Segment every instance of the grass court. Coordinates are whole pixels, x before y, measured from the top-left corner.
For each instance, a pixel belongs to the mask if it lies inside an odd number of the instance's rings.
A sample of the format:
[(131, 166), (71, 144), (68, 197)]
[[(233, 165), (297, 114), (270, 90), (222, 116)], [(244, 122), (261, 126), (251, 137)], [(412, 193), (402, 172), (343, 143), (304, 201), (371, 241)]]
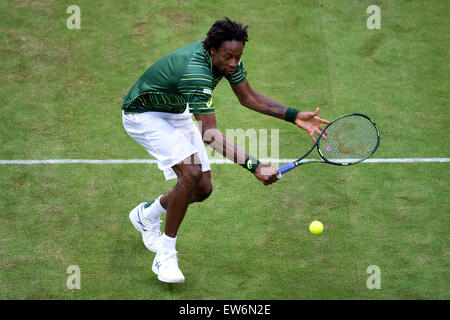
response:
[[(160, 282), (150, 269), (154, 254), (146, 250), (139, 235), (128, 220), (128, 212), (138, 203), (151, 200), (170, 189), (175, 182), (166, 182), (155, 164), (82, 164), (0, 165), (0, 299), (400, 299), (449, 299), (450, 274), (449, 163), (365, 163), (349, 168), (310, 164), (292, 171), (274, 185), (265, 188), (249, 172), (234, 164), (212, 164), (213, 195), (205, 202), (190, 206), (178, 235), (179, 263), (187, 282), (174, 286)], [(445, 0), (369, 0), (187, 1), (53, 1), (7, 0), (0, 2), (0, 160), (31, 159), (151, 159), (147, 152), (127, 135), (121, 124), (121, 100), (140, 75), (157, 59), (187, 44), (203, 38), (213, 22), (226, 16), (249, 26), (249, 39), (242, 57), (251, 87), (283, 104), (307, 111), (320, 107), (320, 116), (331, 120), (344, 113), (359, 112), (370, 115), (381, 129), (381, 144), (374, 158), (446, 158), (450, 157), (449, 106), (449, 2)], [(240, 106), (226, 80), (222, 80), (213, 95), (219, 129), (279, 130), (279, 158), (296, 158), (311, 148), (308, 135), (291, 124), (259, 114)], [(74, 4), (81, 8), (81, 30), (67, 29), (67, 6)], [(377, 4), (381, 11), (381, 29), (367, 29), (368, 5)], [(66, 285), (69, 265), (80, 266), (81, 290), (70, 290)], [(381, 273), (381, 289), (369, 289), (367, 267), (377, 265)], [(308, 231), (309, 222), (321, 220), (326, 229), (316, 237)]]

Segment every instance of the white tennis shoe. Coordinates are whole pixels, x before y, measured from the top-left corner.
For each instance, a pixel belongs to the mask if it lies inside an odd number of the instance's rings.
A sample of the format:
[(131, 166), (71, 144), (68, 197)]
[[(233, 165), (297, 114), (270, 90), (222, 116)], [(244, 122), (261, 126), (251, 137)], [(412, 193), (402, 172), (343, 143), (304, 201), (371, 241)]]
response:
[(178, 265), (177, 251), (173, 250), (166, 251), (160, 250), (156, 255), (153, 262), (152, 269), (153, 272), (158, 275), (158, 279), (163, 282), (172, 283), (177, 283), (184, 282), (185, 278)]
[(143, 212), (144, 206), (146, 203), (145, 201), (137, 206), (130, 212), (129, 216), (130, 220), (135, 228), (142, 233), (142, 238), (143, 242), (147, 249), (155, 253), (161, 248), (161, 235), (160, 226), (161, 222), (160, 217), (154, 220), (150, 220), (144, 217)]

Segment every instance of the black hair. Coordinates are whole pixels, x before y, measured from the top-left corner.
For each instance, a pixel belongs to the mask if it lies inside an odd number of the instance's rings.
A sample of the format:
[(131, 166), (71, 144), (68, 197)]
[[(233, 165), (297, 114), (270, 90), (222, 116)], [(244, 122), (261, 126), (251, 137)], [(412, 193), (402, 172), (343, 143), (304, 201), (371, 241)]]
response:
[(212, 48), (218, 49), (221, 45), (223, 41), (230, 41), (234, 40), (243, 42), (243, 46), (248, 40), (248, 35), (247, 30), (248, 26), (243, 27), (242, 24), (235, 22), (231, 21), (229, 18), (225, 17), (225, 20), (219, 20), (215, 22), (208, 32), (206, 38), (203, 43), (203, 46), (206, 51), (208, 51)]

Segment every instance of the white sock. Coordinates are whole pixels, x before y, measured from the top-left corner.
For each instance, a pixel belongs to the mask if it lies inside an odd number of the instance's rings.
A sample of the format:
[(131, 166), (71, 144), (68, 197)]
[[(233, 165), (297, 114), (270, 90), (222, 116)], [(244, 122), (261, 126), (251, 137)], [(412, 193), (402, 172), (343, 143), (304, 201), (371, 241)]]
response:
[[(149, 205), (151, 203), (147, 203), (144, 207), (143, 212), (144, 217), (150, 220), (152, 220), (156, 219), (160, 216), (166, 212), (166, 210), (162, 207), (160, 203), (160, 198), (163, 196), (160, 196)], [(150, 205), (147, 207), (145, 206)]]
[(174, 238), (167, 236), (164, 232), (161, 237), (162, 241), (162, 243), (161, 241), (163, 251), (169, 251), (176, 250), (176, 245), (177, 237)]

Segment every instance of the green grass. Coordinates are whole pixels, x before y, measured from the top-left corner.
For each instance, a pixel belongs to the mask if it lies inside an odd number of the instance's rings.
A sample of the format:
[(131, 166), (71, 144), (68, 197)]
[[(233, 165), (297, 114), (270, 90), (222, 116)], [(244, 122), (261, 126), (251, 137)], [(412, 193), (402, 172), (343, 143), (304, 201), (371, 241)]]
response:
[[(151, 271), (152, 254), (146, 250), (128, 219), (128, 211), (141, 201), (150, 200), (169, 189), (175, 182), (165, 182), (156, 165), (0, 165), (0, 299), (449, 299), (449, 163), (418, 164), (364, 164), (347, 168), (311, 164), (288, 174), (274, 186), (265, 187), (237, 165), (212, 165), (214, 192), (207, 201), (191, 206), (180, 229), (178, 245), (180, 265), (186, 277), (186, 284), (170, 285), (159, 282)], [(250, 40), (245, 49), (243, 59), (251, 87), (285, 104), (306, 110), (321, 106), (321, 115), (330, 120), (346, 112), (358, 111), (371, 115), (380, 127), (382, 138), (376, 157), (449, 157), (449, 27), (447, 1), (266, 1), (221, 2), (217, 1), (156, 1), (150, 4), (118, 1), (77, 1), (81, 9), (81, 30), (66, 29), (66, 9), (72, 1), (1, 1), (0, 6), (0, 112), (0, 159), (108, 159), (149, 158), (144, 149), (128, 137), (122, 126), (120, 106), (124, 95), (145, 69), (158, 58), (202, 37), (215, 20), (228, 16), (249, 25)], [(310, 139), (293, 126), (240, 107), (225, 80), (213, 93), (219, 129), (279, 129), (281, 158), (294, 158), (310, 148)], [(366, 7), (378, 3), (382, 12), (381, 30), (366, 29)], [(368, 290), (366, 267), (377, 264), (381, 270), (381, 290)], [(81, 270), (81, 290), (68, 290), (66, 268), (77, 264)], [(317, 237), (309, 233), (308, 224), (315, 219), (323, 221), (326, 230)]]

